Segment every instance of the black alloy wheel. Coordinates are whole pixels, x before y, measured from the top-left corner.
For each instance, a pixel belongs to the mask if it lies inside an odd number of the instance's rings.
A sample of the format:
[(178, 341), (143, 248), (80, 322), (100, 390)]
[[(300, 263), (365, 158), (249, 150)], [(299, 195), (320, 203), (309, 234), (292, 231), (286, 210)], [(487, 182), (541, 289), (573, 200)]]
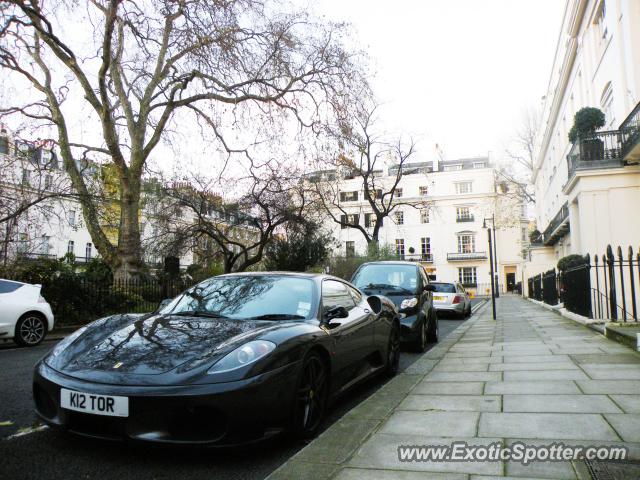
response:
[(302, 439), (312, 438), (318, 431), (323, 421), (327, 404), (329, 381), (327, 368), (321, 357), (316, 352), (311, 352), (304, 360), (297, 387), (293, 414), (292, 429), (295, 436)]
[(429, 343), (437, 343), (439, 334), (438, 322), (437, 313), (434, 309), (431, 312), (431, 320), (428, 332), (427, 339)]
[(392, 377), (396, 375), (399, 369), (401, 341), (400, 328), (398, 324), (394, 322), (390, 332), (387, 354), (387, 358), (385, 368), (385, 372), (387, 376)]
[(417, 333), (417, 338), (413, 341), (412, 346), (412, 351), (417, 352), (415, 353), (420, 353), (424, 352), (427, 346), (428, 342), (427, 323), (427, 318), (420, 322)]

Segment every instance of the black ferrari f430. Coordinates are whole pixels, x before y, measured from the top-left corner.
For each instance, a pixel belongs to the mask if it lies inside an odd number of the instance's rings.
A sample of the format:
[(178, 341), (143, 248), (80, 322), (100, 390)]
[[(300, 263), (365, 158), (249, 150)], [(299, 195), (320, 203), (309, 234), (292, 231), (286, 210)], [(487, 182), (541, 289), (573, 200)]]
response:
[(33, 389), (37, 413), (47, 424), (79, 434), (97, 438), (211, 445), (232, 445), (261, 440), (288, 430), (300, 437), (311, 437), (318, 431), (330, 400), (360, 381), (377, 373), (395, 374), (399, 363), (400, 329), (398, 310), (390, 300), (381, 296), (367, 296), (347, 282), (327, 275), (282, 273), (242, 273), (217, 276), (192, 287), (151, 314), (123, 314), (97, 320), (62, 340), (35, 368)]

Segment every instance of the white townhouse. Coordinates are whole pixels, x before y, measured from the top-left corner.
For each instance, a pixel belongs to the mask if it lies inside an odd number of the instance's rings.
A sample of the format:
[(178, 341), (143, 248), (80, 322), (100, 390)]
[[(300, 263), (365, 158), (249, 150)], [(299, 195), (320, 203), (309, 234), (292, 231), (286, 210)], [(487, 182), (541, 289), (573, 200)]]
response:
[[(536, 224), (542, 235), (538, 246), (532, 246), (526, 269), (527, 277), (556, 266), (558, 259), (569, 254), (602, 254), (608, 245), (637, 248), (640, 243), (640, 215), (637, 211), (640, 201), (640, 81), (640, 0), (567, 0), (547, 92), (543, 100), (541, 122), (538, 130), (533, 177), (536, 196)], [(595, 134), (572, 143), (567, 139), (575, 113), (583, 107), (595, 107), (604, 111), (606, 125)]]
[[(490, 293), (490, 274), (488, 232), (483, 226), (492, 227), (493, 216), (497, 227), (497, 271), (502, 291), (511, 290), (521, 279), (522, 253), (528, 242), (527, 218), (521, 201), (514, 196), (505, 182), (501, 182), (499, 176), (487, 157), (447, 160), (438, 158), (428, 162), (405, 164), (395, 196), (399, 204), (383, 222), (379, 232), (379, 244), (393, 246), (399, 258), (421, 262), (435, 281), (459, 281), (471, 290), (483, 295)], [(320, 175), (323, 181), (332, 182), (339, 191), (340, 208), (349, 216), (348, 223), (356, 222), (371, 230), (375, 218), (370, 211), (370, 205), (365, 199), (361, 177), (350, 178), (335, 171), (325, 171)], [(339, 245), (334, 255), (349, 256), (366, 253), (367, 243), (361, 231), (336, 223), (327, 216), (324, 222), (330, 228)], [(388, 190), (396, 179), (398, 166), (391, 165), (384, 171), (377, 172), (376, 183)], [(334, 214), (338, 219), (344, 215), (338, 208)]]

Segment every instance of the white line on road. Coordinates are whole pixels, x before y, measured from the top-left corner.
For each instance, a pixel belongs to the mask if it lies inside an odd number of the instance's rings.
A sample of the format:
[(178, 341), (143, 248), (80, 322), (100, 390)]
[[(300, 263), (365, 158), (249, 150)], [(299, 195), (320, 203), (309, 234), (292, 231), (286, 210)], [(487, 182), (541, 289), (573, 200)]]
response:
[(15, 434), (6, 437), (6, 440), (9, 440), (27, 435), (33, 433), (39, 432), (48, 429), (49, 427), (45, 425), (40, 425), (42, 426), (33, 427), (29, 427), (21, 429)]

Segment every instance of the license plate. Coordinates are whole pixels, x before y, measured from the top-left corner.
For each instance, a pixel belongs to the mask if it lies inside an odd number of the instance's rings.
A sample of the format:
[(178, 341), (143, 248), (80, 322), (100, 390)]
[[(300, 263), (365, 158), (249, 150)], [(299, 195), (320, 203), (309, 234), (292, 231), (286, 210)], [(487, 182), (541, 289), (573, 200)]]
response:
[(446, 299), (446, 297), (442, 296), (435, 296), (433, 297), (434, 301), (445, 301)]
[(129, 412), (128, 397), (92, 394), (74, 391), (62, 388), (60, 393), (61, 397), (61, 404), (62, 408), (86, 413), (109, 416), (128, 417)]

